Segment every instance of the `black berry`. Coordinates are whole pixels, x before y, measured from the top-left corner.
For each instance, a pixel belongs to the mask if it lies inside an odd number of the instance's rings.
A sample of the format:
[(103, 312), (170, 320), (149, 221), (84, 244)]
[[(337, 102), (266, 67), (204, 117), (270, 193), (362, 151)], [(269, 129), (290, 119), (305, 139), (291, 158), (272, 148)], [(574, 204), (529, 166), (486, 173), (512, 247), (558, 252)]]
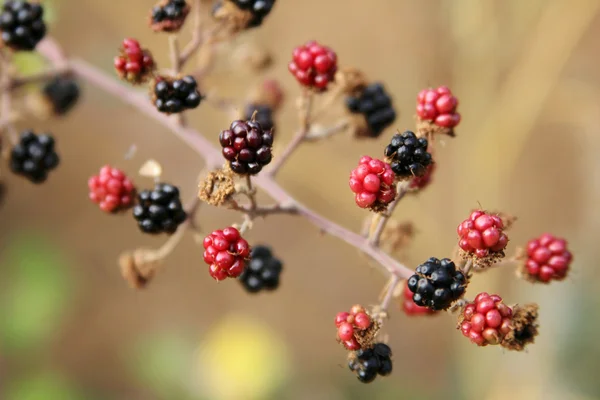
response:
[(272, 158), (272, 152), (273, 136), (272, 131), (263, 129), (259, 123), (255, 121), (246, 121), (236, 120), (230, 125), (230, 129), (222, 131), (219, 136), (219, 140), (222, 147), (222, 154), (229, 162), (231, 168), (235, 173), (245, 175), (254, 175), (260, 172), (265, 165), (269, 164)]
[(57, 76), (46, 84), (43, 89), (43, 93), (50, 102), (52, 106), (54, 113), (58, 115), (63, 115), (73, 108), (73, 107), (78, 101), (80, 94), (80, 88), (77, 82), (73, 78), (64, 76)]
[(381, 343), (377, 343), (371, 348), (358, 350), (350, 359), (349, 364), (348, 362), (349, 369), (356, 373), (358, 380), (364, 383), (369, 383), (373, 381), (378, 374), (382, 376), (389, 375), (392, 371), (392, 362), (391, 358), (392, 354), (391, 350), (388, 345)]
[(251, 120), (254, 115), (256, 123), (257, 121), (263, 130), (273, 130), (274, 126), (273, 116), (273, 112), (270, 106), (259, 104), (248, 104), (245, 109), (244, 116), (244, 120)]
[(365, 88), (358, 96), (351, 96), (346, 98), (346, 105), (349, 111), (353, 113), (361, 113), (365, 118), (367, 123), (369, 136), (373, 137), (377, 137), (389, 126), (396, 120), (396, 113), (393, 107), (391, 99), (381, 83), (373, 83)]
[(4, 3), (0, 17), (0, 29), (2, 42), (7, 46), (14, 50), (18, 50), (29, 51), (33, 50), (46, 34), (46, 26), (43, 20), (43, 8), (40, 4), (17, 0), (9, 0)]
[(446, 258), (441, 260), (433, 257), (416, 268), (416, 273), (409, 278), (407, 283), (410, 291), (413, 292), (413, 300), (417, 305), (426, 307), (432, 310), (444, 310), (450, 307), (452, 303), (460, 298), (464, 293), (467, 282), (465, 276), (461, 271), (457, 271), (455, 265), (451, 260)]
[(403, 133), (394, 135), (390, 143), (385, 149), (384, 154), (387, 158), (393, 171), (398, 177), (407, 178), (415, 176), (421, 176), (425, 174), (427, 166), (431, 164), (432, 160), (431, 154), (427, 152), (428, 142), (426, 138), (417, 138), (413, 132), (409, 131)]
[(258, 245), (260, 246), (253, 246), (250, 255), (250, 261), (245, 269), (240, 276), (240, 281), (246, 290), (251, 293), (255, 293), (263, 290), (275, 290), (279, 285), (279, 280), (282, 269), (282, 265), (281, 261), (274, 257), (269, 247)]
[(187, 215), (181, 203), (178, 188), (172, 185), (164, 183), (158, 183), (153, 190), (144, 190), (138, 194), (138, 203), (133, 209), (133, 214), (142, 232), (153, 234), (165, 233), (173, 233), (181, 223), (185, 221)]
[(12, 171), (17, 174), (24, 176), (34, 183), (40, 183), (45, 181), (49, 171), (57, 167), (59, 163), (59, 157), (55, 151), (54, 147), (55, 141), (51, 134), (43, 134), (37, 135), (33, 132), (28, 130), (21, 133), (20, 140), (18, 144), (13, 147), (10, 158), (10, 166)]
[(185, 0), (163, 0), (151, 10), (150, 19), (150, 26), (156, 31), (174, 32), (180, 29), (184, 22), (189, 12), (190, 8)]
[(188, 109), (194, 109), (200, 104), (202, 97), (197, 88), (196, 80), (191, 76), (186, 76), (182, 78), (170, 81), (165, 79), (160, 80), (155, 84), (154, 89), (155, 105), (158, 111), (169, 114), (182, 112)]

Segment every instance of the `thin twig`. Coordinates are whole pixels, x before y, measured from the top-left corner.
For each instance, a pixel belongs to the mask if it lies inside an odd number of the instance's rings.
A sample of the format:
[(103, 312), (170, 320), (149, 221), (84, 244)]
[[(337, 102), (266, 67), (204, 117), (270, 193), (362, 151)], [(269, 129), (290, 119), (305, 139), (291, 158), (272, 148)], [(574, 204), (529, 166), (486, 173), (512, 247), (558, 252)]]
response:
[(350, 123), (347, 119), (342, 119), (334, 125), (328, 128), (323, 129), (319, 131), (312, 131), (307, 134), (304, 141), (317, 141), (323, 139), (328, 138), (337, 134), (345, 131), (349, 127)]
[(253, 209), (249, 206), (240, 205), (236, 204), (233, 204), (229, 207), (233, 210), (248, 214), (252, 214), (253, 217), (265, 217), (270, 215), (279, 214), (288, 214), (292, 215), (298, 213), (298, 209), (293, 205), (288, 205), (276, 204), (265, 206), (258, 206)]
[(392, 275), (389, 281), (386, 285), (386, 291), (383, 299), (377, 309), (378, 313), (384, 314), (385, 315), (391, 301), (394, 296), (394, 293), (398, 284), (400, 283), (401, 279), (398, 275)]
[[(169, 37), (170, 51), (170, 56), (172, 69), (175, 76), (179, 75), (181, 72), (181, 67), (178, 38), (174, 33)], [(184, 112), (180, 112), (182, 113), (175, 114), (174, 118), (180, 126), (186, 126), (186, 118)]]
[(463, 274), (466, 276), (468, 275), (474, 265), (473, 261), (470, 259), (468, 259), (462, 269)]
[(193, 55), (197, 52), (202, 45), (204, 41), (204, 36), (202, 32), (202, 17), (201, 0), (195, 0), (193, 7), (195, 17), (193, 30), (192, 37), (191, 41), (186, 45), (181, 53), (178, 58), (178, 62), (181, 67), (183, 67), (192, 55)]
[(6, 54), (0, 52), (0, 64), (1, 68), (0, 77), (0, 84), (3, 88), (0, 93), (1, 97), (0, 104), (0, 119), (2, 122), (2, 127), (8, 134), (9, 139), (13, 145), (14, 144), (18, 143), (18, 136), (17, 131), (12, 121), (12, 102), (10, 66), (10, 60)]
[(69, 68), (66, 64), (62, 66), (52, 67), (38, 73), (26, 76), (13, 78), (8, 84), (4, 84), (0, 86), (0, 90), (3, 90), (7, 87), (13, 90), (21, 87), (28, 84), (43, 82), (53, 79), (57, 76), (65, 74), (69, 72)]
[(397, 191), (395, 199), (389, 205), (386, 211), (378, 218), (377, 224), (372, 233), (370, 237), (370, 243), (374, 246), (378, 247), (383, 233), (389, 219), (402, 198), (403, 198), (408, 191), (409, 183), (403, 182), (397, 186)]

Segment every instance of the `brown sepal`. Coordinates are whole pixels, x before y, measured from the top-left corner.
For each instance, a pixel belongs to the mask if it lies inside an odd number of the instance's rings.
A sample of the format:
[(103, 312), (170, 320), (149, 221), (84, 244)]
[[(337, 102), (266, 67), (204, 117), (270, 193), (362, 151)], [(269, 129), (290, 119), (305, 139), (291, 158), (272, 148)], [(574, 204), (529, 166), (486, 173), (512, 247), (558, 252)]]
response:
[(500, 344), (504, 347), (510, 350), (522, 351), (528, 343), (534, 343), (536, 337), (538, 333), (538, 320), (537, 322), (539, 306), (534, 303), (521, 306), (517, 305), (513, 307), (513, 314), (511, 327), (511, 331), (505, 336)]
[(229, 167), (228, 163), (224, 168), (211, 171), (199, 186), (199, 191), (198, 195), (201, 200), (209, 204), (216, 206), (220, 206), (229, 201), (235, 192), (235, 185), (233, 173)]

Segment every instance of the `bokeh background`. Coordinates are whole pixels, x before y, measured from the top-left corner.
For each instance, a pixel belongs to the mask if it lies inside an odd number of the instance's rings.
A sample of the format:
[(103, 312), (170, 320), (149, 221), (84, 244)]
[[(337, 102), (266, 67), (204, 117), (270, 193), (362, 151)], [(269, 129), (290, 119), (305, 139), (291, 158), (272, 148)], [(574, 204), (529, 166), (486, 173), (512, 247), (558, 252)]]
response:
[[(285, 67), (293, 47), (312, 38), (336, 48), (341, 65), (361, 68), (371, 79), (384, 81), (401, 113), (396, 128), (412, 128), (416, 93), (423, 87), (447, 84), (459, 96), (462, 119), (456, 139), (446, 140), (438, 151), (435, 184), (420, 195), (404, 200), (394, 218), (415, 222), (418, 235), (402, 259), (413, 266), (430, 256), (449, 256), (456, 241), (455, 226), (475, 207), (502, 209), (520, 217), (511, 234), (510, 249), (547, 230), (568, 238), (576, 258), (571, 275), (562, 283), (535, 286), (516, 279), (512, 269), (497, 269), (475, 278), (468, 292), (496, 291), (510, 303), (535, 301), (541, 304), (541, 336), (525, 353), (515, 353), (496, 348), (477, 348), (462, 337), (450, 316), (409, 320), (395, 303), (383, 333), (394, 350), (395, 370), (391, 376), (363, 386), (346, 369), (344, 352), (334, 341), (333, 315), (355, 303), (374, 304), (386, 278), (344, 243), (321, 235), (308, 222), (280, 216), (258, 221), (248, 237), (251, 243), (269, 243), (286, 265), (278, 292), (248, 296), (236, 281), (217, 284), (207, 275), (200, 249), (189, 236), (168, 260), (166, 268), (145, 291), (132, 291), (122, 279), (115, 261), (123, 249), (160, 245), (161, 239), (142, 236), (129, 216), (107, 216), (87, 200), (87, 178), (108, 162), (134, 174), (145, 160), (155, 157), (163, 166), (165, 179), (181, 186), (184, 198), (193, 196), (202, 161), (169, 132), (112, 97), (83, 83), (83, 100), (67, 119), (43, 121), (27, 115), (19, 125), (55, 133), (63, 163), (44, 185), (36, 186), (2, 171), (7, 191), (0, 213), (0, 398), (8, 400), (134, 399), (282, 399), (503, 399), (588, 400), (600, 398), (600, 343), (598, 339), (600, 305), (597, 238), (600, 233), (600, 134), (600, 70), (599, 66), (600, 4), (597, 0), (416, 1), (404, 0), (280, 0), (264, 26), (218, 48), (216, 70), (204, 84), (211, 93), (243, 101), (250, 88), (266, 77), (280, 79), (289, 100), (278, 117), (277, 152), (297, 127), (293, 99), (300, 91)], [(134, 36), (151, 49), (161, 65), (168, 66), (168, 37), (150, 32), (145, 22), (152, 0), (130, 0), (126, 2), (46, 0), (52, 34), (70, 53), (110, 73), (114, 54), (123, 37)], [(392, 133), (392, 128), (378, 140), (358, 141), (342, 136), (299, 149), (279, 176), (282, 185), (299, 200), (335, 221), (358, 230), (366, 213), (356, 208), (346, 182), (360, 154), (378, 155)], [(228, 123), (228, 115), (205, 104), (189, 114), (191, 124), (213, 140)], [(197, 217), (206, 232), (237, 221), (238, 215), (206, 206)], [(250, 50), (272, 52), (275, 63), (266, 71), (254, 74), (239, 55)], [(17, 59), (23, 73), (36, 71), (44, 64), (33, 55)], [(139, 149), (132, 160), (123, 159), (132, 144)], [(29, 87), (19, 93), (31, 97), (39, 88)], [(140, 177), (137, 185), (152, 185)]]

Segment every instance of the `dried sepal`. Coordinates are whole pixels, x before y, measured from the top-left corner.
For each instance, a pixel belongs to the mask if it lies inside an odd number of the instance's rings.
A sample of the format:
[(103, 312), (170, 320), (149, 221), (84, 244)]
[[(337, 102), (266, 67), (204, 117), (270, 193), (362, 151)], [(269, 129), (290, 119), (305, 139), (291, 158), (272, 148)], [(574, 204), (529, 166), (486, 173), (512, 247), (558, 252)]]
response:
[(452, 137), (456, 136), (453, 129), (451, 128), (442, 127), (429, 120), (422, 120), (417, 116), (415, 116), (416, 122), (416, 132), (417, 137), (426, 137), (429, 141), (433, 141), (435, 136), (444, 135)]
[(143, 289), (155, 275), (157, 269), (161, 263), (161, 259), (155, 257), (153, 250), (149, 249), (135, 249), (137, 250), (124, 252), (119, 258), (119, 264), (122, 276), (129, 284), (133, 289)]
[(539, 306), (534, 303), (522, 306), (518, 305), (512, 307), (513, 314), (511, 326), (511, 331), (505, 336), (500, 344), (504, 347), (510, 350), (520, 351), (524, 350), (525, 346), (530, 343), (534, 343), (535, 338), (538, 334), (538, 314)]
[(230, 201), (232, 197), (236, 192), (234, 177), (235, 176), (227, 164), (223, 169), (217, 169), (209, 173), (204, 180), (200, 183), (198, 196), (202, 201), (215, 206), (221, 206)]
[(401, 222), (394, 220), (390, 220), (386, 225), (381, 236), (381, 244), (392, 253), (398, 253), (404, 250), (409, 246), (413, 239), (415, 234), (415, 228), (413, 223), (409, 221)]
[(238, 32), (247, 29), (252, 23), (254, 16), (251, 11), (241, 9), (230, 0), (223, 0), (219, 2), (218, 6), (213, 9), (213, 17), (218, 21), (227, 25), (227, 26), (231, 32)]
[(350, 95), (355, 95), (362, 90), (368, 85), (368, 81), (366, 75), (361, 71), (355, 68), (345, 68), (337, 71), (335, 75), (335, 82), (345, 94)]

